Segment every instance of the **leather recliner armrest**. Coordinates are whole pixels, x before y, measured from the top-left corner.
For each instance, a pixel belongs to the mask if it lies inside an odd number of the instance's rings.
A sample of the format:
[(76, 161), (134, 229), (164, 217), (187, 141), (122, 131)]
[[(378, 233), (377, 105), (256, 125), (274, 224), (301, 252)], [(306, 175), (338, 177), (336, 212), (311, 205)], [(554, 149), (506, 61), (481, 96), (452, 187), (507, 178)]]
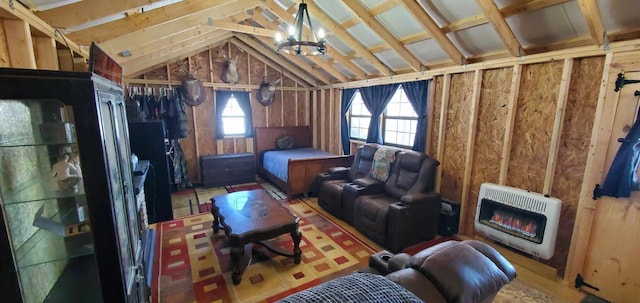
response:
[(417, 203), (436, 203), (437, 201), (438, 205), (441, 201), (441, 197), (440, 193), (434, 192), (429, 192), (425, 193), (420, 193), (410, 194), (404, 195), (400, 197), (400, 202), (404, 204), (409, 205)]

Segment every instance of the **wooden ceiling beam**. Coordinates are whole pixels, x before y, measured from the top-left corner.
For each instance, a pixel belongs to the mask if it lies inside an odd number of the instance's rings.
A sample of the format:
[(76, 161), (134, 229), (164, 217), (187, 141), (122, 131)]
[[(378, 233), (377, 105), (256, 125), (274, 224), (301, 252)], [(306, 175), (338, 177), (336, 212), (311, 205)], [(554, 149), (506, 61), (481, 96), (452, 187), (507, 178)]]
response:
[(84, 0), (66, 5), (43, 11), (37, 12), (34, 14), (51, 25), (51, 26), (61, 28), (69, 28), (83, 24), (92, 21), (133, 10), (163, 0), (139, 0), (117, 1), (91, 0)]
[[(220, 10), (212, 13), (207, 16), (192, 16), (184, 19), (168, 22), (144, 30), (127, 33), (116, 38), (99, 43), (102, 48), (108, 53), (115, 57), (120, 52), (124, 50), (133, 50), (138, 47), (142, 47), (148, 45), (153, 45), (157, 43), (161, 37), (183, 36), (191, 34), (196, 36), (198, 31), (204, 31), (204, 29), (198, 29), (199, 26), (206, 24), (206, 18), (210, 17), (216, 20), (223, 20), (227, 22), (239, 22), (252, 17), (252, 13), (251, 9), (246, 9), (229, 16), (225, 10)], [(241, 8), (237, 5), (225, 6), (231, 11)]]
[(412, 0), (399, 0), (409, 12), (433, 37), (448, 55), (453, 62), (464, 62), (465, 58), (457, 47), (452, 42), (429, 15), (427, 13), (423, 7), (416, 1)]
[(594, 44), (599, 45), (604, 44), (604, 39), (607, 34), (605, 30), (596, 0), (578, 0), (579, 6), (581, 11), (584, 16), (592, 39)]
[[(303, 67), (291, 63), (283, 59), (279, 56), (271, 56), (273, 50), (267, 48), (247, 35), (242, 33), (237, 33), (230, 41), (242, 49), (244, 49), (247, 53), (268, 64), (268, 62), (272, 62), (285, 69), (284, 74), (288, 77), (292, 78), (303, 84), (307, 84), (306, 87), (313, 86), (317, 86), (322, 83), (327, 84), (332, 83), (328, 77), (317, 77), (316, 73), (310, 73), (305, 72)], [(274, 65), (273, 67), (277, 69)]]
[(370, 8), (369, 10), (372, 15), (376, 16), (392, 9), (400, 5), (398, 2), (394, 1), (383, 1), (383, 2)]
[[(329, 50), (331, 53), (331, 57), (352, 73), (359, 79), (364, 79), (367, 77), (364, 71), (358, 66), (351, 61), (348, 57), (343, 55), (339, 52), (334, 50), (334, 51)], [(294, 21), (293, 15), (286, 11), (276, 4), (277, 5), (268, 5), (272, 2), (267, 2), (266, 7), (275, 15), (285, 23), (290, 24)], [(269, 28), (274, 29), (278, 28), (280, 22), (272, 23), (274, 22), (269, 22), (264, 17), (261, 16), (262, 8), (258, 8), (255, 15), (254, 20), (255, 20), (262, 25)], [(309, 30), (306, 26), (303, 30), (305, 35), (311, 35)], [(259, 21), (255, 18), (259, 18), (263, 21)], [(268, 24), (262, 23), (267, 21)]]
[(217, 29), (208, 26), (200, 25), (177, 33), (173, 35), (161, 37), (149, 43), (130, 45), (126, 50), (130, 52), (132, 55), (124, 58), (119, 55), (113, 57), (120, 65), (125, 64), (131, 61), (134, 61), (156, 52), (161, 48), (166, 47), (200, 37), (204, 37)]
[(250, 34), (256, 36), (275, 37), (277, 33), (285, 37), (287, 33), (277, 30), (273, 30), (259, 27), (255, 27), (251, 26), (228, 22), (218, 20), (213, 22), (210, 26), (214, 28), (227, 30), (238, 33)]
[(139, 14), (79, 31), (70, 33), (68, 36), (73, 40), (81, 44), (90, 44), (92, 41), (99, 42), (110, 40), (123, 35), (137, 31), (148, 30), (156, 26), (169, 22), (176, 24), (176, 31), (190, 26), (179, 26), (180, 22), (189, 19), (197, 19), (201, 25), (207, 22), (207, 18), (213, 15), (222, 16), (226, 16), (252, 8), (262, 3), (260, 0), (245, 0), (241, 1), (231, 0), (193, 0), (180, 2)]
[[(317, 56), (307, 56), (306, 58), (313, 62), (317, 66), (325, 70), (329, 74), (341, 82), (346, 82), (347, 80), (344, 74), (338, 70), (332, 65), (326, 62)], [(266, 28), (273, 29), (277, 28), (277, 25), (263, 17), (261, 13), (261, 10), (257, 10), (255, 16), (254, 14), (253, 20)], [(259, 37), (255, 37), (261, 40), (264, 44), (269, 45), (274, 45), (274, 40), (267, 38)], [(304, 61), (293, 55), (287, 56), (293, 61), (294, 57), (296, 62), (299, 66), (305, 66)], [(320, 73), (320, 71), (316, 71), (316, 73)], [(327, 82), (331, 84), (331, 81)]]
[(321, 9), (312, 1), (306, 2), (310, 12), (315, 18), (323, 24), (327, 32), (331, 33), (352, 49), (357, 54), (366, 60), (378, 70), (382, 74), (388, 76), (392, 74), (391, 69), (383, 63), (362, 44)]
[(418, 59), (402, 44), (398, 40), (389, 30), (378, 21), (364, 5), (357, 1), (345, 1), (344, 4), (348, 7), (371, 29), (393, 50), (403, 59), (408, 63), (409, 67), (415, 71), (420, 71), (422, 68), (422, 62)]
[(31, 34), (35, 36), (44, 37), (49, 37), (54, 38), (57, 42), (83, 57), (85, 58), (89, 58), (88, 48), (83, 47), (78, 44), (67, 36), (61, 33), (34, 14), (21, 4), (7, 1), (0, 1), (0, 18), (13, 20), (18, 19), (27, 22), (31, 27)]
[(499, 11), (498, 8), (493, 0), (476, 0), (476, 2), (495, 29), (506, 47), (508, 49), (512, 56), (516, 57), (521, 55), (522, 47), (504, 18)]
[(174, 61), (179, 57), (183, 57), (190, 53), (200, 50), (207, 49), (213, 45), (227, 39), (231, 38), (234, 35), (230, 32), (221, 30), (215, 30), (205, 35), (197, 37), (171, 45), (163, 47), (160, 45), (158, 51), (141, 57), (137, 60), (130, 61), (121, 65), (123, 69), (123, 73), (127, 78), (140, 73), (140, 71), (159, 66)]

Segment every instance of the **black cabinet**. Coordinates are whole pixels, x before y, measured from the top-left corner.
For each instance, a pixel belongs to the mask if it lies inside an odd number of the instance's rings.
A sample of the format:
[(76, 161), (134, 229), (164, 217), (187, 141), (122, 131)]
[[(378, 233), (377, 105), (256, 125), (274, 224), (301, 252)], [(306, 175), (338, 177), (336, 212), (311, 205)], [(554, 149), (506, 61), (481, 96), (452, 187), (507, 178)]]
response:
[(173, 218), (171, 199), (171, 187), (168, 158), (166, 144), (167, 135), (164, 121), (160, 120), (139, 121), (131, 120), (128, 122), (130, 138), (131, 150), (140, 160), (148, 160), (151, 164), (144, 187), (146, 197), (147, 215), (150, 223), (172, 220)]
[(122, 87), (93, 73), (78, 73), (0, 68), (0, 159), (2, 170), (0, 177), (0, 201), (2, 213), (0, 217), (0, 291), (3, 302), (139, 302), (146, 301), (143, 259), (142, 232), (139, 227), (133, 190), (128, 132)]
[(235, 153), (233, 154), (209, 155), (200, 157), (200, 165), (202, 182), (204, 187), (226, 186), (228, 185), (255, 182), (256, 176), (256, 169), (255, 158), (252, 153)]

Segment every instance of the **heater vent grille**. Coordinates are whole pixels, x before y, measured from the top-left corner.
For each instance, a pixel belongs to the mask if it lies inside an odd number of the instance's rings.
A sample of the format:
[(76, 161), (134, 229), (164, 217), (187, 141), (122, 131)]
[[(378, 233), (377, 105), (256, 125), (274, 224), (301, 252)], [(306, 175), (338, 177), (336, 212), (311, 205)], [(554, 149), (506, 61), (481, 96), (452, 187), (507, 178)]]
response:
[(547, 202), (536, 197), (535, 194), (528, 195), (524, 195), (520, 192), (514, 192), (506, 190), (503, 188), (499, 189), (487, 188), (484, 197), (491, 200), (505, 204), (510, 205), (517, 208), (524, 209), (538, 213), (545, 213), (547, 204)]

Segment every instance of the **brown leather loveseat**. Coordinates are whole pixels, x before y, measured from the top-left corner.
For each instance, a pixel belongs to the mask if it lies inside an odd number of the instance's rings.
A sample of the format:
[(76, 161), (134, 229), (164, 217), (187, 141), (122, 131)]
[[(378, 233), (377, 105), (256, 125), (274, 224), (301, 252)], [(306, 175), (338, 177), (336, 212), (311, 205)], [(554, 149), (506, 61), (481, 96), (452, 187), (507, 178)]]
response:
[(415, 302), (442, 303), (491, 303), (501, 288), (516, 277), (516, 271), (509, 261), (493, 248), (485, 243), (473, 240), (459, 241), (447, 241), (423, 250), (412, 256), (402, 253), (394, 255), (386, 251), (379, 252), (371, 256), (369, 267), (359, 272), (332, 280), (284, 298), (281, 302)]

